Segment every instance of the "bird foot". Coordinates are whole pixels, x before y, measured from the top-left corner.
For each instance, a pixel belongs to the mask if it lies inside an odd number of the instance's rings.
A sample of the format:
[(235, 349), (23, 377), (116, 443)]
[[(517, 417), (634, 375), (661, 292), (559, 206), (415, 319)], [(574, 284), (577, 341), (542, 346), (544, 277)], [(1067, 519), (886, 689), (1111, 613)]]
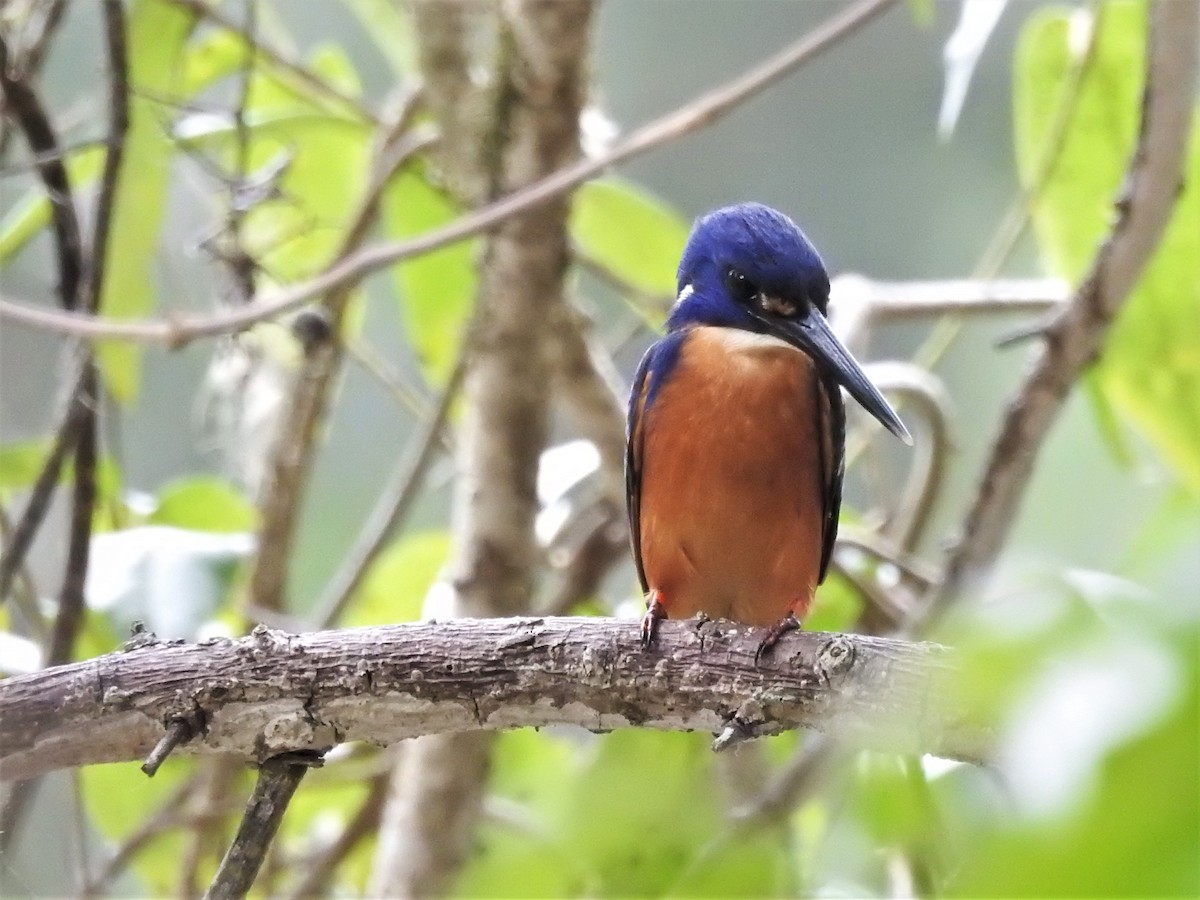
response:
[(793, 612), (789, 612), (784, 618), (769, 627), (765, 635), (760, 642), (755, 654), (755, 664), (758, 664), (763, 654), (772, 649), (784, 633), (801, 629), (801, 623)]
[(658, 624), (661, 620), (667, 618), (667, 612), (661, 598), (661, 592), (656, 589), (650, 591), (647, 595), (647, 610), (641, 621), (641, 642), (643, 649), (649, 649), (653, 643), (657, 634)]

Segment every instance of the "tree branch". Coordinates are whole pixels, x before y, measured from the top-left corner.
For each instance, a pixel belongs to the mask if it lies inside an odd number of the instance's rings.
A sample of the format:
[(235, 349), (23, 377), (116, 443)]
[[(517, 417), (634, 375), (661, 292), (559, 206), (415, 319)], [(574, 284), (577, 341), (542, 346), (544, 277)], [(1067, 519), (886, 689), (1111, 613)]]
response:
[(1128, 169), (1123, 195), (1117, 202), (1118, 217), (1108, 238), (1101, 246), (1089, 272), (1065, 310), (1045, 332), (1045, 343), (1032, 371), (1007, 410), (960, 541), (948, 562), (945, 578), (927, 613), (935, 618), (963, 592), (987, 576), (1001, 550), (1016, 517), (1039, 450), (1076, 380), (1099, 354), (1110, 324), (1151, 256), (1171, 216), (1182, 182), (1195, 99), (1194, 93), (1200, 52), (1200, 4), (1194, 0), (1158, 0), (1151, 9), (1142, 121), (1138, 141)]
[(291, 753), (265, 760), (262, 765), (253, 791), (234, 840), (222, 861), (211, 885), (205, 896), (206, 900), (228, 900), (244, 898), (253, 884), (293, 794), (310, 767), (320, 764), (319, 757), (303, 758)]
[(322, 750), (345, 740), (387, 744), (418, 735), (570, 724), (597, 731), (628, 727), (719, 732), (736, 713), (754, 736), (810, 726), (851, 744), (970, 760), (986, 757), (990, 731), (972, 722), (943, 689), (958, 676), (953, 654), (939, 645), (863, 636), (804, 632), (786, 636), (760, 664), (753, 662), (761, 630), (724, 621), (665, 621), (654, 651), (642, 651), (635, 622), (598, 617), (455, 620), (291, 635), (261, 627), (242, 640), (215, 639), (196, 644), (156, 644), (0, 681), (0, 779), (22, 779), (70, 766), (144, 758), (161, 738), (169, 722), (182, 715), (198, 717), (205, 729), (175, 754), (229, 754), (254, 763), (290, 751)]
[[(330, 292), (322, 301), (322, 312), (329, 318), (326, 340), (309, 342), (280, 421), (260, 493), (261, 522), (258, 534), (258, 549), (250, 575), (249, 600), (261, 608), (276, 612), (282, 609), (292, 545), (300, 509), (315, 453), (318, 426), (326, 411), (332, 386), (342, 365), (344, 350), (340, 335), (342, 321), (352, 293), (348, 286)], [(409, 131), (415, 111), (415, 94), (396, 111), (394, 120), (378, 130), (370, 178), (341, 242), (337, 259), (345, 258), (363, 243), (377, 219), (384, 191), (390, 179), (422, 142)]]
[[(535, 476), (549, 429), (551, 319), (561, 307), (569, 256), (567, 232), (568, 197), (562, 196), (501, 223), (484, 243), (474, 315), (468, 329), (464, 391), (465, 403), (453, 516), (454, 552), (449, 566), (454, 615), (512, 615), (529, 611), (541, 556), (533, 528), (538, 508)], [(453, 23), (424, 32), (424, 42), (435, 44), (421, 58), (432, 96), (444, 69), (455, 82), (468, 53), (465, 38), (473, 23), (495, 42), (492, 84), (481, 96), (491, 105), (481, 125), (470, 121), (475, 104), (439, 109), (442, 132), (474, 140), (477, 146), (442, 157), (451, 182), (468, 191), (468, 203), (519, 191), (579, 157), (579, 123), (586, 91), (586, 62), (592, 7), (590, 0), (523, 0), (494, 7), (484, 4), (419, 3), (416, 23), (427, 28), (448, 17)], [(490, 766), (491, 734), (478, 733), (424, 737), (405, 748), (393, 777), (370, 880), (370, 891), (383, 895), (426, 896), (443, 892), (468, 854)]]
[(67, 456), (73, 452), (85, 423), (92, 413), (84, 401), (85, 375), (82, 371), (72, 384), (65, 415), (55, 434), (53, 443), (31, 488), (28, 499), (19, 519), (15, 522), (0, 554), (0, 604), (5, 603), (16, 574), (21, 570), (27, 554), (48, 511), (53, 494), (58, 485)]
[(59, 154), (59, 143), (53, 127), (37, 94), (28, 82), (16, 76), (10, 69), (13, 61), (7, 44), (0, 33), (0, 87), (5, 103), (5, 112), (17, 122), (26, 139), (30, 152), (39, 158), (38, 171), (47, 193), (54, 229), (59, 277), (60, 304), (65, 311), (77, 308), (83, 265), (83, 246), (76, 208), (66, 167)]
[[(74, 447), (74, 477), (66, 569), (59, 595), (58, 610), (51, 631), (46, 656), (48, 666), (58, 665), (72, 659), (76, 639), (82, 626), (85, 605), (84, 588), (89, 563), (93, 517), (97, 493), (96, 473), (99, 451), (98, 419), (101, 393), (100, 376), (95, 358), (88, 348), (77, 390), (83, 417)], [(104, 283), (109, 234), (129, 123), (129, 90), (125, 14), (121, 0), (104, 0), (103, 17), (109, 72), (109, 127), (104, 165), (100, 180), (90, 252), (84, 259), (85, 277), (82, 282), (82, 294), (77, 301), (80, 308), (93, 316), (99, 312)]]
[(741, 76), (642, 126), (605, 154), (575, 162), (446, 225), (409, 240), (377, 244), (352, 254), (313, 279), (272, 293), (244, 307), (214, 315), (183, 316), (164, 320), (105, 321), (92, 316), (47, 311), (0, 298), (0, 319), (88, 339), (125, 339), (176, 347), (195, 339), (236, 332), (304, 305), (332, 290), (352, 286), (366, 277), (399, 262), (479, 234), (520, 213), (559, 197), (608, 169), (716, 123), (736, 107), (802, 66), (895, 4), (897, 0), (863, 0), (838, 13), (793, 44)]

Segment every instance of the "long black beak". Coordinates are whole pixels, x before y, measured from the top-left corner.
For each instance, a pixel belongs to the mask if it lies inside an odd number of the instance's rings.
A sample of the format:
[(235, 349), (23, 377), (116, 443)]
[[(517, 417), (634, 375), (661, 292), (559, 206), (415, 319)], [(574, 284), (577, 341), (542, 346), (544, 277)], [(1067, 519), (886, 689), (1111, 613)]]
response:
[(807, 353), (817, 364), (831, 369), (835, 378), (861, 406), (904, 443), (911, 446), (913, 442), (910, 434), (899, 417), (852, 356), (834, 334), (823, 315), (810, 305), (808, 311), (794, 318), (774, 316), (755, 310), (753, 314), (775, 336)]

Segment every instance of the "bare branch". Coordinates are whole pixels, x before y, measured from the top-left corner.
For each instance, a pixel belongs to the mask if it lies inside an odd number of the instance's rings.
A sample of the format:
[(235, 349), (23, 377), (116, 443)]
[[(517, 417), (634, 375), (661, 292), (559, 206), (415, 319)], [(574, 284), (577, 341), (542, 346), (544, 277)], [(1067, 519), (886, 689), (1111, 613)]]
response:
[(270, 294), (243, 308), (214, 315), (184, 316), (166, 320), (103, 321), (91, 316), (57, 313), (0, 299), (0, 317), (22, 324), (88, 339), (119, 339), (178, 346), (195, 339), (232, 333), (304, 305), (331, 290), (348, 287), (393, 264), (479, 234), (520, 213), (554, 199), (604, 171), (715, 123), (741, 104), (838, 43), (898, 1), (894, 0), (860, 0), (770, 59), (736, 79), (639, 128), (605, 154), (570, 164), (445, 226), (409, 240), (378, 244), (353, 254), (311, 280)]
[(1031, 476), (1037, 453), (1077, 377), (1096, 359), (1113, 318), (1137, 280), (1167, 225), (1181, 186), (1193, 112), (1200, 43), (1200, 4), (1192, 0), (1159, 0), (1152, 6), (1147, 51), (1147, 71), (1140, 135), (1130, 163), (1113, 230), (1099, 250), (1089, 272), (1064, 312), (1046, 331), (1044, 347), (1024, 385), (1009, 406), (965, 525), (962, 539), (948, 561), (945, 580), (931, 602), (929, 617), (935, 617), (967, 590), (986, 578), (1006, 539)]
[(150, 777), (156, 774), (161, 765), (175, 748), (191, 739), (194, 734), (194, 727), (188, 719), (183, 717), (177, 717), (170, 722), (166, 731), (141, 766), (143, 773)]
[[(97, 493), (96, 470), (99, 451), (98, 420), (101, 391), (98, 367), (89, 350), (78, 387), (78, 396), (83, 418), (74, 449), (74, 478), (66, 570), (59, 594), (58, 609), (51, 631), (46, 658), (50, 667), (66, 662), (72, 657), (77, 636), (82, 626), (85, 603), (84, 589), (90, 554), (93, 517)], [(103, 0), (103, 17), (109, 67), (109, 127), (104, 165), (100, 181), (90, 253), (85, 258), (85, 275), (78, 304), (82, 310), (94, 316), (99, 311), (104, 282), (109, 233), (129, 122), (129, 91), (125, 15), (122, 0)]]
[(952, 415), (949, 397), (941, 380), (931, 372), (909, 363), (879, 362), (868, 366), (869, 373), (878, 388), (905, 402), (906, 407), (914, 410), (927, 428), (927, 440), (921, 441), (912, 464), (910, 475), (903, 489), (893, 517), (884, 531), (904, 552), (912, 551), (917, 547), (939, 498), (952, 445), (950, 426)]
[(310, 767), (320, 764), (320, 757), (305, 758), (297, 754), (287, 754), (264, 761), (261, 766), (254, 790), (249, 800), (239, 829), (205, 896), (206, 900), (230, 900), (244, 898), (253, 884), (293, 794)]
[(47, 193), (55, 235), (59, 280), (60, 304), (64, 310), (77, 309), (83, 266), (83, 246), (77, 212), (66, 167), (60, 156), (58, 139), (38, 96), (28, 82), (15, 76), (10, 67), (12, 62), (7, 44), (0, 34), (0, 83), (7, 113), (16, 121), (24, 134), (30, 151), (39, 158), (38, 171)]
[[(317, 428), (326, 410), (331, 385), (342, 364), (344, 349), (338, 336), (352, 289), (345, 285), (323, 297), (322, 310), (329, 320), (323, 341), (309, 342), (281, 421), (261, 491), (260, 507), (262, 516), (256, 557), (250, 578), (250, 600), (258, 606), (271, 611), (281, 611), (286, 584), (287, 567), (299, 511), (314, 456)], [(338, 258), (345, 258), (360, 246), (375, 223), (384, 191), (393, 174), (424, 144), (425, 136), (409, 133), (416, 104), (415, 95), (397, 111), (394, 120), (379, 132), (373, 157), (371, 177), (341, 243)]]
[[(564, 279), (569, 265), (566, 196), (560, 197), (499, 224), (486, 240), (473, 319), (469, 327), (464, 388), (466, 407), (461, 434), (453, 523), (455, 553), (449, 565), (455, 615), (512, 615), (530, 610), (541, 553), (533, 530), (537, 511), (536, 474), (548, 431), (553, 319), (563, 304)], [(443, 164), (460, 166), (448, 176), (471, 194), (480, 185), (479, 199), (519, 191), (579, 157), (579, 123), (585, 95), (586, 62), (592, 7), (590, 0), (523, 0), (494, 8), (430, 3), (421, 6), (417, 24), (430, 25), (448, 15), (452, 26), (429, 35), (439, 45), (459, 44), (464, 38), (462, 11), (484, 10), (482, 24), (497, 43), (492, 87), (485, 95), (491, 107), (482, 124), (464, 123), (472, 108), (442, 108), (444, 134), (477, 134), (477, 147), (443, 157)], [(442, 892), (466, 857), (482, 800), (490, 758), (491, 734), (427, 736), (407, 747), (394, 774), (371, 877), (371, 891), (384, 895), (424, 896)], [(468, 47), (444, 47), (451, 79), (456, 78)], [(438, 72), (427, 71), (432, 91)], [(424, 64), (438, 61), (427, 54)]]
[(753, 662), (761, 630), (724, 621), (665, 621), (655, 650), (642, 651), (634, 621), (578, 617), (457, 620), (291, 635), (260, 628), (241, 640), (216, 639), (196, 644), (158, 644), (0, 681), (0, 780), (23, 779), (69, 766), (145, 758), (175, 715), (203, 715), (205, 730), (175, 754), (226, 754), (252, 762), (295, 750), (322, 750), (345, 740), (388, 744), (417, 735), (571, 724), (594, 730), (629, 727), (720, 732), (731, 715), (740, 715), (754, 735), (810, 726), (860, 746), (973, 760), (986, 756), (990, 731), (971, 721), (942, 689), (958, 675), (953, 655), (938, 645), (864, 636), (801, 632), (787, 637), (758, 666)]
[(1051, 278), (1029, 279), (971, 279), (897, 282), (874, 280), (858, 274), (843, 274), (833, 279), (831, 286), (831, 309), (836, 312), (848, 307), (864, 307), (875, 321), (890, 321), (955, 313), (974, 314), (1032, 314), (1048, 312), (1062, 305), (1071, 296), (1066, 281)]
[(21, 515), (6, 538), (0, 560), (0, 605), (6, 600), (15, 576), (21, 569), (28, 551), (47, 512), (55, 489), (58, 485), (67, 456), (74, 450), (85, 421), (92, 413), (83, 400), (84, 377), (82, 371), (73, 384), (68, 401), (66, 414), (56, 432), (53, 444), (42, 465)]

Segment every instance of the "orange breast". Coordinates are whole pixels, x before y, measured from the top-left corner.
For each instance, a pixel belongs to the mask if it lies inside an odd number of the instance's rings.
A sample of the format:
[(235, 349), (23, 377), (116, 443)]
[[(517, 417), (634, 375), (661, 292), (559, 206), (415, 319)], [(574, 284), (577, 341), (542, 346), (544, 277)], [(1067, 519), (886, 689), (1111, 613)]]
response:
[(669, 616), (678, 619), (701, 612), (757, 625), (774, 624), (791, 609), (801, 618), (807, 611), (819, 580), (824, 514), (822, 443), (828, 452), (828, 436), (822, 433), (824, 400), (809, 356), (781, 342), (729, 329), (702, 327), (691, 332), (668, 382), (662, 385), (644, 418), (640, 507), (640, 552), (649, 587), (660, 591)]

